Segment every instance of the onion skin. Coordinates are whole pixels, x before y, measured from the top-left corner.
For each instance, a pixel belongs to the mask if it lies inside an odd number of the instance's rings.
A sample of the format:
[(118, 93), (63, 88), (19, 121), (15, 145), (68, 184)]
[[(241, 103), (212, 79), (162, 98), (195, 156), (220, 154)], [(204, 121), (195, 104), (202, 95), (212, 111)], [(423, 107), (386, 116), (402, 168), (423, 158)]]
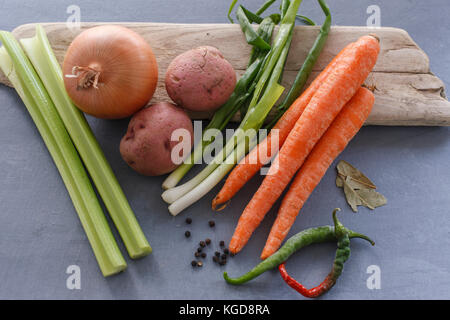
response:
[[(150, 46), (140, 35), (125, 27), (114, 25), (104, 25), (85, 30), (74, 39), (67, 51), (63, 65), (63, 70), (65, 87), (70, 97), (76, 106), (84, 112), (98, 118), (115, 119), (129, 117), (147, 104), (151, 99), (156, 89), (158, 77), (157, 61)], [(99, 72), (97, 89), (91, 83), (86, 87), (79, 87), (79, 78), (70, 77), (66, 75), (72, 75), (74, 67), (86, 67)]]

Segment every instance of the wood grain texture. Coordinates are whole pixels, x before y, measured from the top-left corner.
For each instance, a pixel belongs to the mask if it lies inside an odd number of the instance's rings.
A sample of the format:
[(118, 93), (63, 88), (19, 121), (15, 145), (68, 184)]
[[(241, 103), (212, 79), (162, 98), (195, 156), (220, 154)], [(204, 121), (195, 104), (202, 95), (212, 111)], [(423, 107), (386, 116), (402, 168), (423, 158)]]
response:
[[(334, 26), (331, 30), (327, 43), (315, 66), (310, 81), (322, 70), (337, 53), (349, 43), (366, 34), (375, 33), (381, 38), (381, 51), (377, 64), (365, 83), (375, 88), (376, 103), (366, 125), (413, 125), (450, 126), (450, 104), (445, 95), (443, 82), (430, 72), (428, 57), (411, 38), (405, 30), (393, 28), (341, 27)], [(158, 61), (159, 71), (159, 80), (156, 92), (151, 102), (164, 101), (168, 100), (164, 85), (165, 72), (171, 60), (177, 55), (189, 49), (208, 44), (218, 48), (240, 76), (245, 70), (250, 52), (250, 48), (246, 43), (238, 25), (224, 24), (175, 24), (153, 23), (116, 23), (130, 28), (142, 35), (151, 45)], [(288, 89), (292, 83), (319, 31), (319, 27), (296, 26), (291, 48), (286, 65), (286, 70), (283, 83)], [(65, 23), (43, 23), (58, 60), (62, 63), (66, 49), (77, 34), (83, 30), (103, 23), (83, 23), (80, 30), (74, 31), (67, 28)], [(35, 24), (26, 24), (18, 27), (12, 33), (18, 38), (34, 36)], [(204, 113), (191, 113), (191, 117), (195, 119), (209, 118), (212, 114)], [(4, 75), (0, 73), (0, 82), (9, 85)], [(237, 114), (233, 120), (239, 120)]]

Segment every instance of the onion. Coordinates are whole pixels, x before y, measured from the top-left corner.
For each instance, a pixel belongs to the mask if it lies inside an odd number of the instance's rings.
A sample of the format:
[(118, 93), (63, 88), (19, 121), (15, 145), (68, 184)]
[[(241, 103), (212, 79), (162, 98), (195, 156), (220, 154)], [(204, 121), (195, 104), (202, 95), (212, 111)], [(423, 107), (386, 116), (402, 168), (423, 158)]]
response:
[(157, 62), (150, 46), (142, 37), (133, 31), (121, 26), (105, 25), (87, 29), (77, 36), (68, 48), (63, 64), (64, 83), (69, 96), (77, 107), (88, 114), (101, 118), (113, 119), (124, 118), (130, 116), (147, 104), (155, 92), (158, 76)]

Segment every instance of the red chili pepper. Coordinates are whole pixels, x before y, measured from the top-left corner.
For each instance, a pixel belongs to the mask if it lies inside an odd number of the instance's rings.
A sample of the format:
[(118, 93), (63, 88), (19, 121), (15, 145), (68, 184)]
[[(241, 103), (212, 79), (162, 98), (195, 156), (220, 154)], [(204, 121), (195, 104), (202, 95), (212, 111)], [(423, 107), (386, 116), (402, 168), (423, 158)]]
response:
[(319, 286), (309, 289), (308, 289), (298, 282), (288, 274), (285, 267), (285, 263), (281, 263), (278, 267), (280, 274), (285, 282), (292, 288), (298, 292), (302, 295), (308, 298), (316, 298), (327, 292), (336, 282), (333, 276), (333, 272), (331, 272)]

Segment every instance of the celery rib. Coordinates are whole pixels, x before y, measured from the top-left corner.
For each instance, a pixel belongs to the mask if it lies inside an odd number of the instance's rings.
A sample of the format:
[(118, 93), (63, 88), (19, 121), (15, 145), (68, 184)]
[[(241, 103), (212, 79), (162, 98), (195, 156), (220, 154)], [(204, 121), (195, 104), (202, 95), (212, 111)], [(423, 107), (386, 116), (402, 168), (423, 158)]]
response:
[(126, 263), (115, 241), (84, 167), (62, 121), (57, 112), (45, 88), (19, 44), (10, 32), (0, 31), (0, 39), (5, 47), (0, 49), (0, 67), (8, 77), (26, 106), (52, 157), (62, 177), (92, 248), (103, 275), (108, 276), (118, 273), (126, 268)]
[(58, 62), (55, 57), (43, 27), (38, 24), (35, 37), (21, 40), (21, 43), (54, 102), (57, 110), (85, 165), (120, 235), (131, 258), (138, 258), (148, 255), (152, 250), (123, 192), (90, 127), (81, 111), (73, 104), (64, 87), (62, 71)]

